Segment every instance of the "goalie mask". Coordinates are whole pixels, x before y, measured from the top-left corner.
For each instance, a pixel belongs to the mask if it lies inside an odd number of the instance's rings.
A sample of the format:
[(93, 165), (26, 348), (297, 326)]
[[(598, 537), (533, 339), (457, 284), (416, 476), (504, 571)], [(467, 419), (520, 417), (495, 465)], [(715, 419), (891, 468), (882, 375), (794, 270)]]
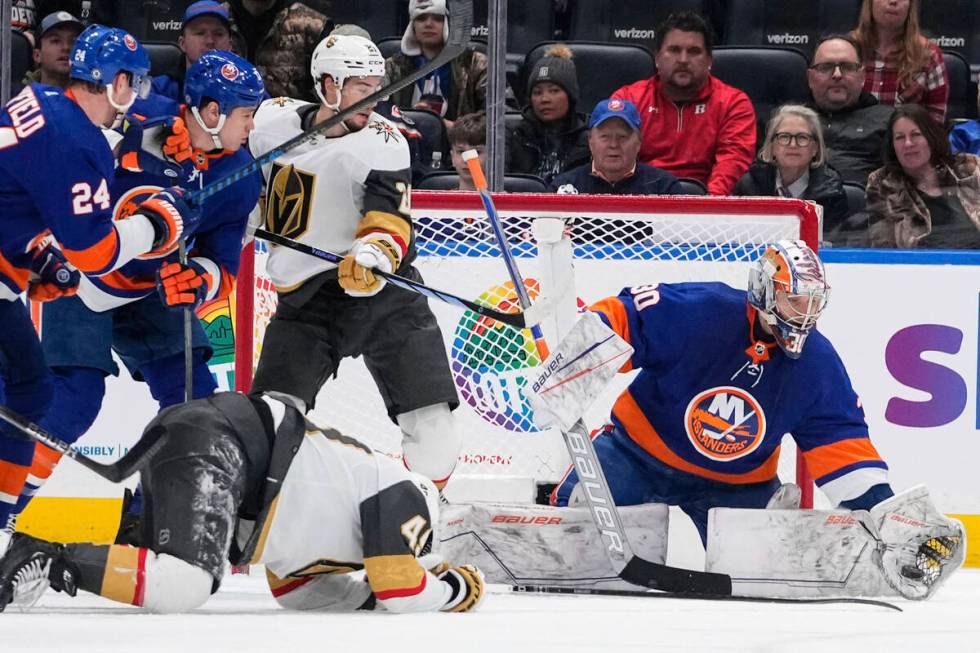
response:
[(801, 240), (782, 240), (768, 247), (760, 259), (754, 263), (750, 271), (748, 289), (748, 302), (759, 311), (760, 319), (769, 326), (777, 343), (788, 357), (795, 359), (800, 357), (806, 339), (825, 308), (829, 297), (830, 288), (826, 281), (824, 266), (815, 253)]
[[(325, 106), (339, 112), (342, 99), (342, 88), (349, 77), (385, 77), (385, 60), (377, 46), (367, 38), (354, 35), (331, 35), (319, 43), (313, 53), (311, 60), (311, 75), (314, 81), (314, 90)], [(330, 75), (337, 88), (336, 103), (329, 103), (323, 93), (322, 80), (325, 75)]]

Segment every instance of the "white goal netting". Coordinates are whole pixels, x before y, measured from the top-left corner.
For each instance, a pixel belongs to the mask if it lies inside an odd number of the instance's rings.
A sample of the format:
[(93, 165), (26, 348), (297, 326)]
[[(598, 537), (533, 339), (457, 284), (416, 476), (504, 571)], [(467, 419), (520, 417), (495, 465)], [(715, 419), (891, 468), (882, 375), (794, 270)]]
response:
[[(496, 197), (497, 210), (531, 296), (565, 289), (566, 305), (558, 312), (567, 316), (576, 308), (617, 293), (625, 286), (674, 281), (716, 280), (744, 288), (748, 263), (758, 257), (765, 245), (781, 238), (804, 238), (815, 248), (820, 221), (812, 204), (783, 199), (547, 196), (506, 194)], [(440, 323), (461, 405), (455, 414), (465, 439), (456, 474), (529, 479), (538, 482), (557, 482), (569, 464), (561, 438), (554, 433), (538, 433), (526, 398), (528, 370), (540, 363), (529, 330), (519, 330), (430, 299), (430, 305)], [(518, 301), (476, 193), (413, 193), (413, 218), (416, 226), (417, 264), (426, 284), (504, 311), (518, 311)], [(337, 378), (329, 380), (318, 397), (314, 417), (354, 436), (388, 455), (400, 456), (401, 433), (387, 415), (381, 398), (360, 358), (342, 362)], [(263, 271), (265, 244), (258, 245), (256, 258), (255, 361), (260, 350), (261, 334), (274, 308), (274, 295)], [(538, 246), (531, 224), (544, 217), (564, 220), (565, 243)], [(590, 425), (597, 426), (604, 420), (620, 386), (600, 398), (587, 415)], [(563, 328), (559, 318), (543, 326), (547, 337), (556, 338)]]

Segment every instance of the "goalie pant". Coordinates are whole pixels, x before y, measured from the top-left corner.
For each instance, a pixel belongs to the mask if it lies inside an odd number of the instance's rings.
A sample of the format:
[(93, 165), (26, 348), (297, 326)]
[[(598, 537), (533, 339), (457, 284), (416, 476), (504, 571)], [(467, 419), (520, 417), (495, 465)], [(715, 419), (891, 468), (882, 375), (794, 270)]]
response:
[[(19, 299), (30, 279), (30, 267), (34, 252), (56, 240), (69, 262), (87, 275), (104, 274), (151, 248), (154, 235), (151, 224), (141, 216), (118, 224), (112, 221), (110, 187), (114, 179), (114, 162), (111, 150), (101, 130), (86, 116), (71, 94), (49, 86), (32, 84), (10, 101), (0, 114), (0, 237), (0, 310), (3, 314), (2, 349), (13, 354), (0, 357), (0, 374), (3, 380), (6, 405), (32, 421), (39, 421), (51, 401), (51, 383), (30, 320)], [(5, 427), (0, 429), (0, 529), (4, 526), (26, 478), (34, 445)]]
[[(100, 277), (82, 277), (77, 295), (49, 302), (40, 307), (43, 354), (54, 376), (52, 405), (40, 425), (70, 444), (76, 442), (94, 423), (102, 404), (106, 377), (120, 375), (113, 353), (125, 364), (133, 379), (144, 380), (161, 409), (185, 400), (183, 313), (164, 306), (156, 290), (156, 277), (161, 265), (179, 260), (176, 250), (163, 257), (137, 258)], [(119, 169), (111, 186), (116, 220), (124, 220), (142, 200), (158, 190), (176, 184), (191, 191), (222, 177), (253, 159), (246, 149), (209, 153), (199, 152), (181, 164), (170, 162), (162, 151), (168, 118), (185, 116), (175, 105), (168, 114), (142, 122), (141, 171)], [(230, 292), (239, 264), (242, 234), (261, 190), (261, 175), (257, 172), (203, 201), (201, 221), (188, 245), (189, 257), (209, 274), (211, 281), (205, 301), (225, 298)], [(195, 398), (211, 395), (217, 386), (206, 363), (212, 356), (212, 345), (199, 320), (192, 320), (193, 388)], [(61, 455), (38, 443), (15, 512), (20, 513), (52, 473)]]
[[(155, 612), (182, 612), (202, 605), (219, 586), (226, 558), (234, 564), (265, 563), (276, 600), (288, 608), (354, 609), (378, 603), (393, 612), (433, 611), (455, 606), (460, 594), (425, 568), (416, 557), (433, 532), (425, 499), (404, 468), (351, 438), (310, 423), (296, 410), (270, 398), (251, 398), (235, 393), (221, 393), (166, 409), (146, 427), (145, 434), (159, 429), (168, 435), (167, 441), (142, 472), (144, 507), (141, 536), (137, 546), (70, 544), (63, 548), (64, 565), (76, 572), (75, 584), (80, 589)], [(366, 569), (367, 581), (342, 572)]]
[[(817, 331), (812, 332), (799, 359), (789, 359), (762, 331), (755, 310), (747, 305), (746, 293), (718, 282), (633, 286), (590, 307), (635, 350), (620, 371), (641, 370), (613, 406), (610, 426), (594, 443), (617, 506), (653, 502), (678, 505), (691, 517), (705, 541), (708, 510), (713, 507), (763, 508), (778, 487), (777, 468), (782, 434), (792, 433), (817, 484), (836, 506), (851, 509), (868, 509), (894, 494), (888, 483), (887, 467), (871, 442), (862, 407), (843, 364), (829, 340)], [(554, 505), (567, 505), (578, 478), (573, 470), (551, 495)]]

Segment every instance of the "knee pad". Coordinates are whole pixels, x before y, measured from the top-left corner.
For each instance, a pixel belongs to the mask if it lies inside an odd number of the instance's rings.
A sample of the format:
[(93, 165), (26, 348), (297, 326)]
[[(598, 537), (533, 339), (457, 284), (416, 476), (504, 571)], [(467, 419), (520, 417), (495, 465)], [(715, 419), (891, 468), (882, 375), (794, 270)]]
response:
[(211, 594), (214, 581), (211, 575), (202, 569), (170, 555), (148, 553), (145, 567), (143, 608), (153, 613), (172, 613), (189, 611), (201, 606), (207, 601)]
[(441, 403), (420, 408), (397, 415), (397, 421), (403, 433), (403, 451), (405, 464), (410, 469), (430, 478), (440, 488), (444, 486), (456, 465), (462, 442), (460, 432), (447, 403)]
[(53, 369), (54, 401), (41, 423), (42, 426), (67, 443), (74, 443), (89, 430), (99, 414), (105, 392), (105, 372), (96, 368), (80, 367), (58, 367)]
[[(181, 354), (160, 359), (142, 366), (139, 371), (149, 387), (152, 396), (159, 404), (161, 409), (184, 401), (184, 356)], [(212, 395), (218, 387), (205, 361), (205, 350), (195, 349), (193, 353), (192, 371), (193, 369), (193, 399), (202, 398)]]

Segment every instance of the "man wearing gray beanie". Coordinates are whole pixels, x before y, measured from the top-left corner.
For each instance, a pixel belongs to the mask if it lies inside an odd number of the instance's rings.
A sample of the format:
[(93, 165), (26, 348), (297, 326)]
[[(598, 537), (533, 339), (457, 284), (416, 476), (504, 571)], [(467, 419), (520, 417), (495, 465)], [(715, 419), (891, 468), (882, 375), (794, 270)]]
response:
[[(399, 107), (429, 109), (442, 116), (449, 124), (461, 115), (483, 110), (486, 106), (487, 68), (488, 64), (486, 56), (470, 47), (454, 60), (434, 71), (413, 85), (391, 96), (391, 101)], [(390, 84), (407, 76), (439, 55), (447, 42), (452, 25), (445, 0), (411, 0), (409, 4), (410, 22), (402, 39), (400, 52), (387, 59), (385, 85)]]
[(523, 110), (522, 120), (508, 132), (506, 168), (508, 172), (538, 175), (547, 183), (566, 170), (588, 162), (589, 154), (586, 116), (575, 111), (579, 98), (579, 87), (571, 50), (566, 45), (556, 45), (546, 51), (545, 56), (536, 62), (528, 77), (527, 90), (528, 104)]

